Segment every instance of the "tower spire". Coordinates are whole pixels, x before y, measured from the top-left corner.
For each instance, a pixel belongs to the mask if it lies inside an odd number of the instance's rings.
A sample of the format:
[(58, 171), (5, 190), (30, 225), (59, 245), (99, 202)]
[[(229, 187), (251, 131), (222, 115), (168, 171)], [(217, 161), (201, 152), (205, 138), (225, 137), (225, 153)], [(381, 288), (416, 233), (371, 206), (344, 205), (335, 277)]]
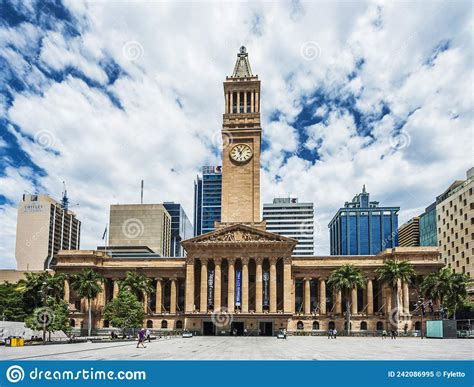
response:
[(232, 78), (242, 78), (251, 77), (253, 76), (250, 64), (248, 58), (248, 54), (245, 46), (241, 46), (238, 54), (237, 55), (237, 59), (236, 64), (235, 64), (233, 73)]

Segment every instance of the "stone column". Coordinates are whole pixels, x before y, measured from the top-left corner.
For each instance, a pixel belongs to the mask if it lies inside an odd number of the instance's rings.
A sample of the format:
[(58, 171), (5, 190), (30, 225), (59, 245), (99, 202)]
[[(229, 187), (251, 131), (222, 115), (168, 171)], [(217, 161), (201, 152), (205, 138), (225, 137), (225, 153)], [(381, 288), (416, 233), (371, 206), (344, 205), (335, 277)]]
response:
[(200, 259), (201, 263), (201, 277), (200, 298), (200, 312), (202, 313), (206, 313), (207, 311), (207, 298), (208, 276), (207, 263), (207, 259), (201, 259), (203, 258)]
[(240, 91), (237, 91), (237, 113), (240, 113)]
[(147, 316), (148, 312), (148, 295), (149, 294), (145, 293), (143, 295), (143, 304), (144, 312)]
[(255, 295), (256, 305), (255, 303), (256, 309), (256, 313), (262, 313), (263, 309), (263, 305), (262, 294), (263, 289), (262, 286), (263, 286), (262, 281), (263, 271), (262, 266), (263, 262), (263, 258), (259, 257), (255, 259), (256, 265), (256, 279), (255, 277), (256, 285), (255, 290), (256, 294)]
[(64, 300), (68, 305), (70, 302), (70, 287), (69, 280), (66, 278), (64, 281)]
[(353, 315), (358, 313), (357, 296), (357, 288), (353, 288), (351, 291), (351, 314), (353, 314)]
[(235, 259), (233, 258), (229, 258), (228, 261), (228, 310), (230, 313), (234, 312), (235, 308)]
[[(292, 281), (291, 264), (291, 257), (284, 257), (283, 276), (283, 284), (284, 306), (284, 313), (290, 313), (294, 314), (295, 310), (294, 294), (294, 290)], [(258, 92), (256, 92), (256, 98), (258, 101)]]
[(226, 92), (225, 97), (225, 113), (229, 113), (229, 92)]
[(392, 308), (392, 292), (391, 288), (385, 285), (385, 293), (386, 309), (386, 313), (387, 315), (391, 312)]
[(276, 257), (272, 257), (271, 259), (270, 257), (270, 313), (276, 313), (277, 311), (277, 276), (276, 265), (277, 259)]
[(253, 113), (255, 111), (254, 106), (254, 91), (252, 91), (251, 94), (251, 113)]
[(255, 93), (255, 112), (257, 112), (258, 113), (260, 109), (259, 102), (259, 93), (257, 90)]
[(403, 285), (403, 313), (409, 314), (409, 286), (407, 282), (404, 282)]
[(242, 309), (241, 307), (242, 313), (248, 313), (249, 311), (249, 278), (248, 267), (249, 259), (247, 258), (243, 258), (241, 259), (242, 263), (242, 301)]
[(230, 92), (230, 104), (229, 113), (233, 113), (233, 92)]
[(99, 300), (99, 306), (104, 307), (105, 307), (106, 301), (106, 283), (107, 279), (104, 278), (104, 282), (101, 283), (101, 286), (102, 290), (98, 298)]
[(155, 308), (155, 312), (159, 314), (162, 313), (162, 279), (160, 278), (156, 278), (156, 285), (155, 302), (156, 306)]
[(214, 309), (215, 311), (220, 309), (221, 307), (221, 266), (222, 260), (221, 258), (217, 258), (215, 259), (214, 260), (215, 268), (214, 299)]
[(336, 294), (336, 300), (335, 313), (340, 315), (341, 313), (342, 315), (342, 293), (339, 289)]
[(113, 279), (113, 299), (115, 299), (118, 295), (120, 290), (119, 285), (119, 280), (117, 279)]
[(247, 108), (247, 92), (244, 92), (244, 112), (247, 113), (248, 113)]
[(176, 314), (177, 300), (177, 279), (178, 278), (175, 277), (171, 278), (171, 287), (170, 306), (170, 313), (172, 314)]
[(304, 314), (306, 315), (310, 315), (311, 313), (311, 302), (310, 298), (311, 294), (310, 289), (310, 278), (304, 278)]
[(371, 278), (368, 278), (367, 281), (367, 314), (369, 315), (373, 315), (374, 310), (373, 309), (374, 305), (373, 304), (373, 282)]
[(326, 314), (326, 283), (324, 278), (320, 278), (319, 281), (319, 295), (320, 301), (319, 299), (320, 307), (319, 313), (323, 315)]
[(186, 262), (186, 279), (185, 302), (185, 313), (192, 313), (194, 310), (194, 262), (192, 258), (188, 258)]

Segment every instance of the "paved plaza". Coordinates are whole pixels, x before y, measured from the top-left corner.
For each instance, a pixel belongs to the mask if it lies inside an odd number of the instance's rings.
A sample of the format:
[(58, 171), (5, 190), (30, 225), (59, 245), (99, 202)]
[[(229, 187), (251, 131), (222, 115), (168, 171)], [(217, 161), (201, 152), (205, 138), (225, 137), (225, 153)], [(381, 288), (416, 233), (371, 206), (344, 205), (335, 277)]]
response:
[(5, 360), (152, 360), (451, 360), (474, 359), (474, 340), (449, 339), (445, 340), (412, 338), (400, 338), (395, 340), (376, 338), (339, 338), (330, 340), (325, 337), (290, 337), (286, 340), (269, 337), (195, 337), (186, 339), (180, 338), (155, 340), (146, 344), (147, 348), (136, 348), (136, 343), (130, 342), (86, 343), (25, 347), (0, 347), (0, 359)]

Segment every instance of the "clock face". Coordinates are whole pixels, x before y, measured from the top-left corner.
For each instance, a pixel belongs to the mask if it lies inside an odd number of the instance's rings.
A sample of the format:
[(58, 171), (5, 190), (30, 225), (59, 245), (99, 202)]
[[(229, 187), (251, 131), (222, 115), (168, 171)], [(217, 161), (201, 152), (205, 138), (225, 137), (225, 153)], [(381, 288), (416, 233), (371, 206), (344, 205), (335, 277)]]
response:
[(238, 144), (233, 147), (232, 148), (230, 152), (230, 156), (234, 161), (239, 162), (245, 162), (249, 160), (252, 156), (252, 150), (250, 146), (246, 144)]

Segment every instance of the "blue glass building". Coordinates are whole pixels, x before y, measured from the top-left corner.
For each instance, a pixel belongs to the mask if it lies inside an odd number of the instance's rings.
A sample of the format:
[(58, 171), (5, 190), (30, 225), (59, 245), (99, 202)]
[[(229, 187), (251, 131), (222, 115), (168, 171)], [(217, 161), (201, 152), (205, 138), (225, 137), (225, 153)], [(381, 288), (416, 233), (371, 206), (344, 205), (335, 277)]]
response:
[(420, 215), (419, 223), (420, 241), (420, 246), (437, 246), (437, 230), (436, 207), (436, 201), (426, 208), (424, 213)]
[(364, 185), (362, 192), (354, 197), (351, 202), (346, 202), (343, 208), (340, 208), (329, 224), (330, 232), (330, 251), (331, 255), (371, 255), (376, 254), (385, 249), (398, 246), (398, 214), (400, 207), (380, 207), (378, 202), (369, 200), (371, 196), (367, 193)]
[(171, 237), (170, 256), (175, 257), (183, 257), (185, 254), (183, 247), (181, 245), (181, 241), (188, 239), (193, 237), (193, 230), (192, 225), (182, 206), (180, 204), (172, 202), (164, 202), (163, 205), (171, 217)]
[(221, 203), (222, 181), (222, 168), (219, 166), (204, 166), (202, 172), (202, 176), (197, 176), (194, 188), (194, 236), (196, 236), (213, 231), (215, 221), (220, 222), (221, 218)]

